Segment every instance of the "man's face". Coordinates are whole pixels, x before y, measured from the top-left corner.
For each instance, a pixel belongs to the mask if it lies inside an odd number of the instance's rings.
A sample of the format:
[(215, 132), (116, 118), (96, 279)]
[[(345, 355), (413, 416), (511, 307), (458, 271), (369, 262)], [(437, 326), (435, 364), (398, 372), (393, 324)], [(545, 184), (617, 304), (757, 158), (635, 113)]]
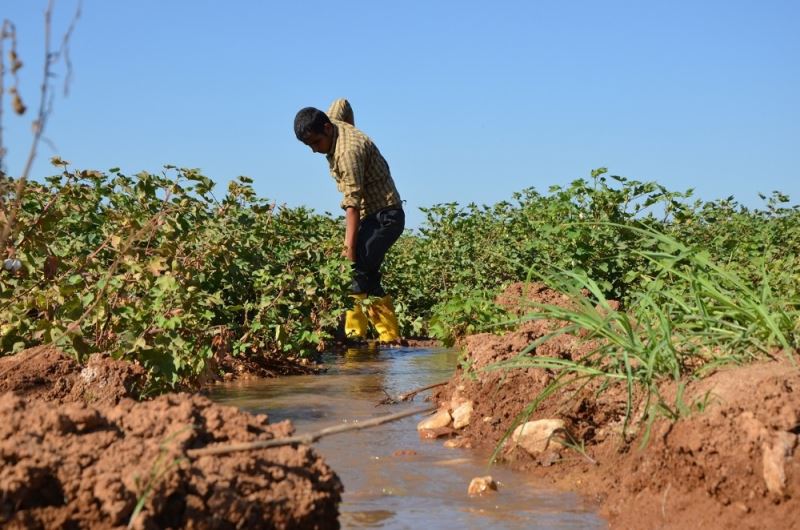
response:
[(317, 153), (326, 154), (330, 152), (333, 138), (333, 130), (331, 124), (326, 123), (324, 127), (324, 132), (323, 134), (312, 132), (307, 135), (304, 140), (304, 143), (311, 148), (313, 152)]

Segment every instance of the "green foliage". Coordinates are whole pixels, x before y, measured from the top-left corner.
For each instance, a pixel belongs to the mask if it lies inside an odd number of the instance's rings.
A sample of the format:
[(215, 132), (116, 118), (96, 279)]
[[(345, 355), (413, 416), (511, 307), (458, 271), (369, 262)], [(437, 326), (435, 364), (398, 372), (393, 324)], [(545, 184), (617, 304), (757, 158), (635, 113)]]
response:
[(508, 327), (502, 325), (511, 322), (510, 314), (494, 303), (492, 291), (477, 291), (463, 292), (454, 291), (451, 298), (434, 306), (429, 325), (429, 330), (431, 337), (439, 339), (447, 346), (452, 346), (458, 338), (471, 334), (491, 329), (499, 331)]
[(248, 177), (233, 181), (221, 202), (212, 195), (213, 182), (195, 170), (170, 167), (161, 176), (144, 172), (132, 177), (113, 169), (106, 173), (91, 171), (70, 172), (64, 167), (62, 174), (48, 178), (45, 184), (27, 183), (19, 219), (20, 232), (12, 244), (24, 268), (18, 272), (0, 271), (0, 347), (4, 353), (43, 343), (53, 343), (80, 359), (95, 351), (109, 351), (116, 357), (140, 361), (151, 373), (154, 386), (169, 385), (202, 372), (213, 355), (229, 351), (238, 354), (313, 351), (332, 335), (345, 304), (349, 268), (341, 257), (340, 222), (304, 209), (277, 208), (255, 195)]
[[(541, 194), (530, 187), (493, 206), (442, 204), (422, 209), (426, 219), (419, 231), (407, 231), (390, 250), (384, 268), (384, 285), (393, 296), (403, 335), (430, 335), (450, 343), (463, 334), (502, 329), (509, 317), (492, 301), (505, 284), (544, 277), (558, 289), (574, 295), (587, 288), (591, 295), (579, 314), (563, 314), (564, 309), (540, 308), (542, 315), (557, 316), (604, 338), (610, 346), (580, 368), (582, 378), (608, 374), (647, 386), (664, 374), (675, 376), (722, 359), (747, 360), (776, 347), (797, 348), (797, 300), (800, 295), (800, 208), (779, 192), (765, 198), (765, 208), (751, 211), (730, 198), (708, 202), (693, 200), (690, 191), (674, 192), (659, 184), (609, 176), (603, 167), (584, 178)], [(71, 171), (63, 160), (54, 161), (63, 171), (42, 183), (28, 182), (9, 256), (20, 259), (22, 270), (0, 270), (0, 351), (6, 353), (42, 343), (54, 343), (81, 359), (94, 351), (108, 351), (117, 357), (139, 361), (150, 370), (155, 390), (202, 373), (215, 355), (305, 354), (324, 347), (335, 331), (348, 302), (350, 266), (341, 256), (342, 221), (301, 208), (280, 208), (255, 195), (250, 178), (234, 180), (220, 201), (213, 194), (213, 182), (195, 169), (168, 167), (163, 174)], [(0, 180), (0, 200), (14, 199), (14, 181)], [(611, 299), (620, 301), (624, 310), (612, 309)], [(709, 357), (709, 344), (722, 349)]]
[(667, 217), (682, 215), (687, 208), (681, 201), (690, 193), (671, 192), (656, 183), (645, 183), (616, 176), (607, 177), (605, 168), (592, 171), (592, 181), (577, 180), (567, 187), (551, 186), (549, 195), (543, 195), (530, 188), (513, 195), (513, 202), (504, 201), (491, 206), (468, 205), (464, 209), (454, 202), (421, 209), (427, 217), (418, 234), (403, 236), (387, 259), (387, 286), (415, 314), (427, 321), (459, 291), (496, 292), (502, 285), (526, 279), (529, 269), (544, 270), (550, 267), (585, 270), (614, 298), (623, 298), (631, 283), (631, 269), (642, 263), (625, 261), (619, 253), (629, 245), (630, 235), (610, 228), (607, 223), (659, 222), (653, 211)]
[[(786, 295), (798, 295), (800, 287), (800, 206), (787, 207), (788, 197), (776, 192), (767, 198), (764, 210), (749, 210), (730, 198), (712, 202), (692, 201), (691, 190), (675, 193), (654, 182), (641, 182), (607, 174), (605, 167), (592, 171), (591, 181), (580, 179), (565, 187), (552, 186), (546, 196), (530, 188), (513, 195), (513, 202), (501, 202), (491, 206), (444, 204), (422, 209), (427, 218), (418, 233), (403, 236), (386, 259), (386, 287), (406, 309), (400, 320), (406, 333), (419, 331), (444, 337), (458, 334), (441, 328), (451, 321), (458, 326), (457, 309), (449, 303), (473, 292), (487, 300), (505, 284), (528, 279), (528, 271), (582, 271), (606, 297), (628, 305), (656, 270), (647, 255), (634, 252), (644, 242), (639, 233), (618, 227), (652, 229), (705, 251), (714, 261), (731, 269), (746, 283), (756, 285), (765, 273), (770, 277), (770, 288)], [(427, 324), (438, 323), (435, 331)], [(655, 241), (646, 241), (651, 248)]]

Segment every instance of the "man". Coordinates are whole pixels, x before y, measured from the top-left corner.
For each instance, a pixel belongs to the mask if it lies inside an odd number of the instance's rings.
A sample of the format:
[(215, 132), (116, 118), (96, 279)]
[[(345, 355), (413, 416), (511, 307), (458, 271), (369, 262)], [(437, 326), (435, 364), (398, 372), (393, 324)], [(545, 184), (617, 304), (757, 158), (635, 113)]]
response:
[[(346, 313), (345, 332), (349, 339), (366, 339), (369, 318), (378, 332), (380, 342), (394, 342), (399, 340), (399, 330), (391, 299), (381, 285), (381, 266), (387, 251), (403, 232), (405, 219), (401, 201), (387, 163), (371, 139), (354, 126), (353, 110), (346, 99), (337, 99), (331, 106), (327, 114), (313, 107), (307, 107), (300, 110), (295, 117), (294, 126), (296, 137), (314, 151), (325, 155), (338, 189), (343, 195), (341, 206), (345, 212), (344, 255), (353, 262), (352, 292), (355, 299), (354, 309)], [(362, 310), (360, 302), (369, 296), (378, 298), (367, 305), (367, 316)]]

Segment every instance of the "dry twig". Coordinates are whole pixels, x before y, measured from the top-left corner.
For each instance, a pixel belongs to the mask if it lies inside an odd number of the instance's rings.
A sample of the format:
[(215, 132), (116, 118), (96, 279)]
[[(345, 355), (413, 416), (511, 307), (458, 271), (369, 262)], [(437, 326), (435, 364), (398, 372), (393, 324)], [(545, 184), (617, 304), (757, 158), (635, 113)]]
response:
[(450, 381), (444, 381), (442, 382), (436, 383), (422, 387), (400, 395), (395, 398), (391, 396), (384, 390), (387, 397), (380, 401), (377, 405), (395, 404), (413, 399), (418, 393), (445, 385)]
[(309, 433), (278, 439), (232, 444), (221, 446), (187, 450), (187, 457), (194, 458), (204, 456), (217, 455), (249, 450), (261, 449), (296, 444), (311, 444), (325, 436), (363, 429), (380, 425), (407, 417), (434, 411), (437, 407), (427, 407), (383, 416), (360, 422), (333, 426)]
[[(52, 111), (52, 101), (50, 93), (50, 82), (53, 75), (52, 69), (61, 58), (65, 58), (67, 65), (67, 78), (65, 82), (65, 93), (68, 89), (66, 84), (71, 76), (71, 63), (69, 59), (69, 42), (76, 23), (81, 13), (81, 5), (79, 4), (69, 28), (63, 37), (61, 47), (55, 51), (51, 49), (51, 21), (54, 4), (54, 0), (50, 0), (45, 11), (44, 60), (39, 103), (37, 115), (33, 123), (33, 136), (26, 161), (21, 175), (16, 182), (13, 204), (8, 209), (2, 204), (2, 226), (0, 226), (0, 250), (6, 249), (6, 242), (12, 241), (16, 233), (16, 218), (21, 207), (23, 194), (36, 156), (39, 144), (42, 140), (47, 120)], [(17, 60), (15, 51), (16, 39), (16, 31), (11, 23), (5, 21), (2, 28), (2, 39), (8, 38), (12, 39), (12, 50), (15, 54), (12, 66), (12, 73), (16, 78), (16, 70), (23, 64)], [(15, 98), (15, 105), (19, 114), (24, 113), (24, 107), (19, 107), (22, 103), (17, 104)], [(4, 154), (4, 148), (0, 143), (0, 155)], [(15, 97), (20, 95), (15, 87)], [(0, 98), (0, 108), (3, 102)], [(4, 157), (0, 156), (1, 163)], [(3, 76), (5, 71), (0, 71)]]
[(415, 390), (402, 394), (397, 398), (399, 402), (404, 402), (409, 400), (416, 396), (418, 393), (435, 388), (447, 385), (450, 380), (446, 380), (441, 382), (425, 386)]

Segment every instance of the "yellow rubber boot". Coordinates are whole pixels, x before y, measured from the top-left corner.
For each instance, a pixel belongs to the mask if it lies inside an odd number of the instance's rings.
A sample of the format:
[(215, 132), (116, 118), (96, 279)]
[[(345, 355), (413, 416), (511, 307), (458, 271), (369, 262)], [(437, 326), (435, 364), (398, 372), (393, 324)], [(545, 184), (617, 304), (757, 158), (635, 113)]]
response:
[(391, 296), (387, 295), (372, 302), (368, 307), (368, 315), (370, 320), (378, 332), (380, 342), (393, 342), (400, 339), (399, 328), (398, 322), (393, 307)]
[(345, 334), (347, 338), (354, 339), (366, 339), (368, 328), (368, 320), (362, 309), (361, 302), (366, 298), (366, 294), (354, 294), (354, 309), (346, 311), (345, 320)]

